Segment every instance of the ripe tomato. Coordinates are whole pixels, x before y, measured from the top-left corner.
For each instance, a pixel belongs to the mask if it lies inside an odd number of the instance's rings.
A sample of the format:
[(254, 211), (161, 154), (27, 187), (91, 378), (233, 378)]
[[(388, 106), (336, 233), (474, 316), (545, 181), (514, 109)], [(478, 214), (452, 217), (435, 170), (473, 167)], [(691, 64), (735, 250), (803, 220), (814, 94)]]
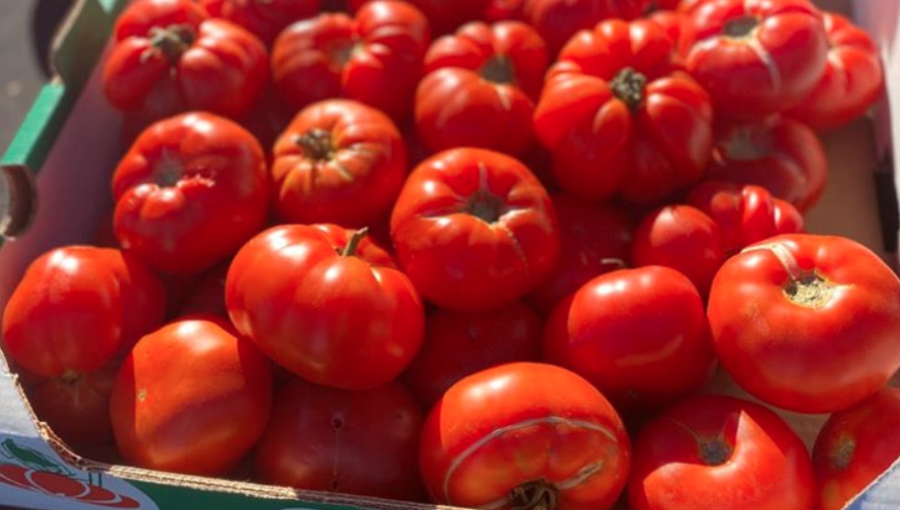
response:
[(602, 394), (583, 378), (563, 368), (539, 363), (511, 363), (491, 368), (466, 377), (452, 386), (430, 412), (424, 425), (420, 447), (420, 469), (431, 498), (437, 503), (476, 508), (507, 508), (568, 510), (586, 508), (605, 510), (611, 508), (622, 491), (628, 476), (630, 464), (630, 442), (619, 416)]
[(265, 156), (257, 140), (239, 125), (221, 117), (200, 112), (180, 115), (154, 123), (141, 134), (120, 162), (113, 177), (113, 192), (116, 203), (113, 229), (123, 248), (141, 257), (157, 269), (180, 275), (201, 272), (230, 255), (263, 226), (268, 210), (268, 179)]
[(689, 279), (675, 270), (659, 266), (649, 266), (640, 268), (616, 271), (593, 278), (555, 308), (548, 320), (543, 346), (545, 360), (569, 369), (591, 382), (621, 411), (654, 411), (700, 389), (711, 377), (715, 364), (715, 355), (710, 338), (703, 300)]
[(885, 387), (881, 391), (851, 407), (832, 414), (819, 433), (813, 448), (812, 457), (818, 488), (818, 510), (839, 510), (889, 468), (900, 455), (900, 430), (897, 426), (900, 421), (900, 389), (893, 387)]
[(381, 0), (364, 5), (353, 18), (343, 13), (323, 13), (316, 17), (292, 24), (279, 35), (272, 50), (272, 66), (273, 78), (280, 95), (288, 106), (297, 110), (315, 102), (330, 98), (342, 97), (359, 101), (381, 110), (398, 122), (408, 115), (412, 108), (415, 89), (422, 72), (422, 59), (431, 39), (427, 21), (421, 12), (410, 4), (394, 0)]
[(551, 57), (556, 55), (563, 46), (580, 30), (593, 28), (599, 22), (609, 19), (631, 20), (641, 17), (650, 0), (524, 0), (522, 9), (526, 20), (535, 27), (548, 45)]
[(108, 364), (115, 356), (128, 351), (141, 336), (156, 328), (163, 321), (165, 310), (165, 294), (162, 285), (146, 265), (132, 255), (114, 249), (79, 246), (72, 246), (50, 250), (32, 262), (7, 302), (3, 316), (2, 347), (7, 355), (34, 374), (47, 378), (70, 377), (95, 371)]
[(407, 277), (395, 268), (386, 253), (366, 240), (362, 230), (351, 235), (341, 228), (299, 225), (288, 225), (270, 228), (257, 235), (238, 252), (228, 272), (226, 283), (226, 302), (229, 314), (238, 331), (248, 336), (272, 359), (295, 374), (315, 383), (345, 389), (370, 389), (393, 380), (403, 371), (416, 354), (424, 335), (424, 311), (420, 297)]
[(785, 114), (800, 121), (817, 130), (830, 130), (846, 124), (865, 113), (883, 92), (883, 77), (878, 47), (869, 34), (839, 14), (824, 12), (822, 16), (828, 42), (828, 54), (825, 72), (815, 88), (797, 105)]
[(267, 45), (271, 46), (281, 31), (292, 23), (316, 15), (320, 8), (321, 0), (200, 0), (200, 4), (204, 6), (212, 16), (225, 19), (243, 27), (251, 32)]
[(295, 377), (281, 389), (275, 401), (270, 422), (255, 454), (256, 470), (263, 482), (302, 489), (410, 500), (421, 500), (422, 490), (416, 462), (423, 415), (418, 405), (405, 387), (396, 381), (369, 390), (351, 391), (318, 386)]
[(716, 350), (722, 364), (743, 389), (767, 403), (797, 412), (822, 413), (844, 409), (877, 392), (900, 367), (900, 351), (897, 347), (897, 332), (900, 328), (900, 279), (878, 256), (857, 242), (843, 237), (795, 234), (779, 236), (749, 247), (727, 261), (715, 277), (709, 299), (708, 314)]
[(434, 151), (458, 147), (480, 147), (516, 155), (524, 153), (531, 145), (533, 134), (531, 119), (535, 102), (539, 96), (547, 66), (546, 48), (541, 38), (530, 26), (518, 21), (503, 21), (491, 25), (481, 22), (472, 22), (461, 27), (455, 34), (437, 39), (425, 56), (425, 76), (417, 88), (414, 111), (417, 131), (421, 139)]
[(674, 43), (676, 63), (680, 66), (682, 66), (690, 46), (694, 38), (692, 33), (693, 27), (690, 16), (684, 12), (673, 10), (660, 10), (652, 12), (646, 18), (662, 26), (667, 34)]
[[(425, 16), (432, 31), (436, 36), (452, 32), (461, 25), (469, 21), (480, 19), (491, 0), (403, 0), (418, 8)], [(373, 0), (350, 0), (350, 6), (356, 12)]]
[(226, 321), (212, 316), (197, 316), (170, 323), (141, 339), (124, 362), (113, 385), (109, 411), (117, 446), (127, 462), (140, 467), (171, 472), (214, 476), (227, 473), (260, 439), (269, 416), (272, 400), (272, 378), (269, 362), (250, 341), (237, 335)]
[(549, 197), (540, 183), (520, 162), (503, 154), (481, 149), (461, 148), (442, 152), (421, 163), (409, 176), (393, 210), (391, 221), (391, 235), (400, 265), (423, 297), (443, 308), (466, 312), (486, 311), (512, 303), (522, 297), (549, 274), (559, 257), (560, 243), (556, 217)]
[(403, 375), (403, 379), (419, 402), (428, 410), (455, 383), (465, 377), (481, 370), (505, 363), (524, 361), (539, 361), (541, 357), (541, 342), (544, 326), (540, 316), (530, 307), (520, 302), (515, 302), (501, 308), (484, 313), (469, 314), (440, 309), (430, 314), (426, 321), (426, 332), (421, 350)]
[(563, 189), (572, 194), (595, 200), (607, 199), (618, 192), (629, 202), (655, 203), (701, 177), (711, 155), (712, 139), (712, 108), (706, 93), (688, 74), (673, 70), (674, 43), (659, 24), (646, 20), (630, 23), (620, 20), (608, 20), (572, 39), (561, 52), (558, 61), (551, 69), (534, 116), (535, 130), (540, 140), (554, 155), (554, 175)]
[(104, 69), (103, 82), (105, 95), (116, 109), (137, 113), (154, 120), (190, 110), (202, 110), (235, 118), (248, 114), (268, 80), (268, 56), (264, 45), (252, 34), (239, 26), (223, 20), (210, 19), (206, 10), (191, 0), (140, 0), (131, 4), (120, 16), (115, 27), (115, 44)]
[(754, 119), (782, 111), (798, 103), (814, 89), (825, 71), (828, 45), (820, 14), (814, 5), (807, 0), (711, 0), (697, 6), (691, 12), (694, 40), (688, 53), (686, 68), (709, 93), (718, 115), (733, 118)]
[(508, 20), (526, 21), (523, 10), (524, 0), (489, 0), (488, 5), (485, 11), (484, 19), (489, 22)]
[(735, 510), (775, 509), (782, 510), (808, 510), (814, 507), (814, 482), (812, 466), (804, 444), (781, 418), (761, 405), (731, 397), (705, 396), (682, 401), (649, 422), (635, 439), (633, 467), (629, 481), (628, 498), (630, 510), (698, 510), (712, 508)]
[(392, 120), (376, 109), (359, 102), (347, 100), (327, 100), (307, 106), (297, 115), (275, 144), (272, 169), (278, 214), (283, 221), (291, 223), (334, 223), (349, 227), (360, 227), (377, 219), (387, 217), (406, 177), (407, 154), (401, 135)]

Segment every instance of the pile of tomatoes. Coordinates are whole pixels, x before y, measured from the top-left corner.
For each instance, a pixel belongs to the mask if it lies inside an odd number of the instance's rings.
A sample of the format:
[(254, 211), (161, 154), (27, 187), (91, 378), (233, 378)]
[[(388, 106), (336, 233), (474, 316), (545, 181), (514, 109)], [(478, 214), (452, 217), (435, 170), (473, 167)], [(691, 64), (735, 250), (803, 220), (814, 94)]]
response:
[[(877, 47), (866, 33), (838, 14), (821, 12), (807, 0), (349, 0), (134, 0), (120, 16), (103, 70), (104, 93), (125, 118), (123, 156), (109, 178), (116, 208), (89, 245), (60, 247), (34, 260), (4, 309), (2, 343), (38, 416), (73, 448), (107, 460), (164, 471), (251, 480), (308, 489), (482, 508), (526, 510), (838, 509), (900, 455), (900, 393), (887, 384), (900, 365), (900, 280), (874, 253), (848, 238), (803, 234), (803, 214), (819, 201), (827, 180), (826, 160), (816, 132), (840, 127), (862, 115), (883, 92)], [(799, 413), (832, 413), (810, 454), (792, 427), (762, 403)], [(710, 394), (710, 379), (720, 365), (753, 400)]]

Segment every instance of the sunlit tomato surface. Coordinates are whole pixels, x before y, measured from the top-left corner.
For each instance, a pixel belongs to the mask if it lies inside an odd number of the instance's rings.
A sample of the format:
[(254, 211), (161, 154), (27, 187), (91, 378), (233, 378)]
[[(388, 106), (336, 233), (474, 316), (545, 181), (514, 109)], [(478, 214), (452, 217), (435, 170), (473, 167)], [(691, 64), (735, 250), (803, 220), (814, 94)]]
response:
[(690, 76), (674, 68), (676, 57), (675, 44), (660, 24), (645, 20), (630, 22), (611, 20), (599, 24), (591, 30), (581, 32), (563, 48), (558, 61), (551, 69), (534, 116), (535, 130), (540, 141), (553, 155), (555, 178), (566, 192), (592, 200), (603, 200), (619, 194), (628, 201), (653, 204), (701, 178), (711, 155), (713, 111), (707, 94)]
[(116, 168), (112, 184), (115, 202), (114, 231), (122, 247), (140, 257), (157, 269), (176, 274), (189, 274), (205, 270), (232, 254), (263, 226), (268, 210), (268, 175), (264, 153), (257, 140), (238, 124), (218, 116), (199, 112), (179, 115), (152, 124), (138, 138)]
[(191, 110), (201, 110), (232, 117), (241, 117), (250, 111), (268, 80), (268, 56), (263, 43), (247, 30), (224, 20), (212, 19), (204, 8), (190, 0), (139, 0), (132, 3), (117, 20), (115, 28), (115, 44), (104, 68), (103, 82), (105, 95), (116, 108), (155, 119)]
[(717, 354), (736, 382), (749, 393), (770, 404), (798, 412), (823, 413), (841, 410), (877, 392), (900, 367), (900, 352), (897, 332), (900, 327), (900, 279), (875, 253), (855, 241), (844, 237), (796, 234), (779, 236), (751, 246), (729, 259), (716, 276), (709, 296), (708, 315)]
[(254, 34), (267, 45), (271, 45), (282, 30), (292, 23), (316, 15), (320, 8), (321, 0), (200, 0), (201, 5), (205, 6), (212, 16), (225, 19), (245, 28)]
[[(432, 31), (435, 35), (443, 35), (451, 32), (466, 22), (480, 19), (491, 0), (403, 0), (421, 10), (427, 19)], [(357, 11), (374, 0), (349, 0), (352, 10)]]
[(403, 371), (418, 351), (424, 332), (424, 313), (422, 301), (409, 279), (394, 267), (387, 253), (367, 240), (362, 232), (349, 233), (341, 228), (330, 226), (285, 225), (268, 229), (257, 235), (239, 251), (231, 265), (226, 280), (226, 302), (230, 317), (239, 331), (248, 336), (272, 359), (295, 374), (315, 383), (346, 389), (369, 389), (390, 382)]
[(294, 377), (277, 395), (268, 427), (255, 453), (255, 468), (263, 482), (302, 489), (391, 498), (413, 501), (422, 499), (422, 490), (417, 467), (418, 442), (424, 417), (417, 403), (403, 385), (395, 381), (370, 390), (352, 391), (323, 387)]
[(806, 448), (800, 439), (780, 417), (761, 405), (729, 397), (705, 396), (682, 401), (667, 410), (647, 424), (634, 440), (633, 467), (629, 482), (628, 501), (630, 510), (702, 510), (713, 508), (736, 510), (776, 509), (781, 510), (810, 510), (815, 504), (813, 469)]
[(556, 217), (550, 199), (542, 185), (526, 167), (511, 157), (484, 149), (462, 148), (441, 152), (419, 165), (408, 178), (393, 210), (391, 221), (391, 235), (401, 267), (424, 298), (442, 307), (457, 311), (476, 312), (498, 308), (518, 300), (549, 274), (559, 258), (560, 241)]
[(344, 13), (323, 13), (315, 17), (292, 24), (279, 35), (272, 50), (272, 74), (279, 93), (288, 106), (296, 110), (320, 100), (339, 97), (357, 100), (381, 110), (399, 122), (412, 111), (414, 91), (422, 73), (422, 60), (431, 38), (427, 21), (421, 12), (410, 4), (394, 0), (379, 0), (365, 5), (356, 14), (355, 19)]
[(172, 322), (141, 339), (123, 363), (113, 386), (109, 410), (118, 449), (127, 462), (139, 467), (171, 472), (214, 476), (226, 474), (259, 440), (266, 426), (272, 402), (272, 380), (269, 362), (248, 339), (238, 336), (226, 321), (212, 316), (191, 318)]
[(128, 351), (141, 336), (156, 328), (163, 321), (165, 310), (165, 294), (162, 285), (145, 264), (132, 255), (113, 249), (82, 246), (70, 246), (46, 252), (31, 263), (7, 302), (3, 316), (2, 346), (5, 354), (37, 376), (55, 378), (67, 375), (71, 377), (98, 370), (109, 363), (117, 355)]
[(599, 510), (610, 510), (623, 490), (630, 468), (630, 445), (628, 436), (617, 413), (599, 391), (583, 378), (563, 368), (539, 363), (511, 363), (484, 370), (463, 379), (450, 388), (430, 412), (424, 426), (420, 449), (420, 469), (431, 498), (438, 503), (467, 507), (573, 510), (589, 508)]
[(552, 57), (580, 30), (593, 28), (597, 23), (609, 19), (618, 18), (626, 20), (636, 19), (644, 13), (649, 0), (582, 0), (578, 1), (564, 0), (523, 0), (524, 19), (534, 26), (547, 43)]

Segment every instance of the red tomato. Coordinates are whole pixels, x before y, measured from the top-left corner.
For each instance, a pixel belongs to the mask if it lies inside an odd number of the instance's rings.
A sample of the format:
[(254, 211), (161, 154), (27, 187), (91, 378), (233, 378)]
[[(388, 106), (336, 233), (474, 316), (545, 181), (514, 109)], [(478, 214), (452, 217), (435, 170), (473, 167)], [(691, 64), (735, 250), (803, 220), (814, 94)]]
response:
[(541, 357), (541, 342), (544, 326), (540, 316), (528, 306), (519, 301), (501, 308), (484, 313), (468, 314), (439, 309), (427, 317), (425, 338), (421, 350), (404, 373), (403, 378), (415, 397), (425, 408), (429, 408), (455, 383), (465, 377), (481, 370), (505, 363), (524, 361), (539, 361)]
[(406, 177), (407, 154), (401, 135), (391, 119), (376, 109), (355, 101), (345, 100), (327, 100), (307, 106), (297, 115), (275, 144), (272, 170), (276, 196), (277, 212), (283, 221), (291, 223), (334, 223), (349, 227), (360, 227), (378, 218), (387, 218)]
[(421, 12), (412, 5), (394, 0), (380, 0), (364, 5), (354, 18), (342, 13), (324, 13), (314, 18), (295, 23), (284, 30), (276, 41), (272, 51), (272, 69), (274, 81), (282, 98), (288, 106), (298, 110), (312, 103), (329, 98), (342, 97), (359, 101), (381, 110), (398, 122), (411, 112), (415, 89), (422, 72), (422, 59), (431, 40), (427, 21)]
[(521, 298), (548, 275), (559, 258), (560, 242), (556, 217), (549, 197), (540, 183), (520, 162), (506, 155), (482, 149), (462, 148), (442, 152), (423, 162), (409, 176), (392, 213), (391, 234), (400, 265), (423, 297), (444, 308), (466, 312), (479, 312), (501, 307)]
[(675, 270), (659, 266), (648, 266), (635, 269), (615, 271), (592, 279), (556, 307), (548, 320), (543, 345), (545, 360), (569, 369), (591, 382), (621, 411), (654, 411), (698, 390), (711, 378), (715, 363), (715, 355), (710, 338), (703, 300), (689, 279)]
[(763, 406), (731, 397), (705, 396), (682, 401), (660, 415), (645, 426), (635, 440), (633, 467), (629, 482), (628, 497), (630, 510), (700, 510), (712, 508), (735, 510), (777, 509), (782, 510), (808, 510), (814, 507), (814, 482), (812, 466), (804, 444), (781, 418)]
[(144, 131), (118, 165), (113, 178), (113, 194), (117, 202), (114, 220), (115, 233), (124, 249), (131, 251), (159, 270), (181, 275), (195, 273), (207, 269), (233, 253), (263, 226), (268, 212), (268, 178), (265, 157), (259, 144), (253, 136), (236, 123), (207, 113), (188, 113), (157, 122)]
[(799, 122), (780, 117), (771, 117), (760, 121), (749, 123), (728, 123), (717, 126), (715, 134), (715, 145), (711, 164), (706, 173), (706, 179), (730, 182), (737, 184), (755, 184), (763, 187), (776, 197), (791, 203), (802, 213), (817, 203), (823, 192), (827, 181), (827, 159), (821, 142), (812, 130)]
[(883, 77), (878, 47), (869, 34), (839, 14), (823, 12), (823, 21), (828, 41), (828, 54), (824, 75), (813, 90), (797, 105), (785, 114), (800, 121), (817, 130), (828, 130), (842, 126), (863, 115), (883, 93)]
[(730, 183), (707, 181), (692, 189), (686, 200), (688, 204), (704, 212), (718, 225), (725, 252), (730, 255), (749, 245), (777, 235), (798, 233), (803, 230), (803, 218), (799, 211), (789, 203), (773, 197), (765, 188), (753, 185), (740, 186)]
[(694, 38), (692, 33), (693, 27), (690, 16), (684, 12), (672, 10), (658, 10), (647, 15), (646, 18), (662, 26), (667, 34), (673, 42), (676, 54), (676, 62), (680, 67), (686, 58), (690, 45)]
[(857, 242), (843, 237), (795, 234), (779, 236), (749, 247), (727, 261), (715, 277), (709, 299), (708, 314), (716, 350), (723, 365), (742, 388), (767, 403), (797, 412), (822, 413), (844, 409), (877, 392), (900, 367), (900, 351), (897, 347), (897, 333), (900, 329), (900, 279), (878, 256)]
[(245, 28), (254, 34), (267, 45), (271, 46), (281, 31), (292, 23), (316, 15), (320, 8), (321, 0), (200, 0), (200, 4), (204, 6), (215, 17), (225, 19)]
[(527, 300), (545, 314), (550, 312), (557, 303), (593, 278), (601, 274), (628, 266), (630, 262), (630, 254), (634, 225), (628, 214), (611, 204), (596, 203), (565, 194), (552, 195), (553, 206), (557, 216), (561, 240), (561, 248), (559, 260), (551, 272), (528, 296)]
[(209, 18), (206, 10), (191, 0), (140, 0), (131, 4), (120, 16), (115, 27), (115, 44), (104, 69), (103, 82), (106, 96), (116, 109), (137, 112), (154, 120), (190, 110), (202, 110), (231, 117), (241, 117), (250, 111), (268, 80), (268, 57), (265, 47), (253, 34), (238, 26), (223, 20)]
[(32, 262), (7, 302), (3, 316), (2, 346), (4, 353), (35, 374), (47, 378), (68, 377), (95, 371), (108, 364), (117, 355), (128, 351), (141, 336), (154, 329), (163, 321), (165, 309), (165, 295), (162, 285), (145, 265), (133, 256), (115, 249), (73, 246), (51, 250)]
[(563, 368), (539, 363), (510, 363), (478, 372), (453, 385), (431, 411), (425, 422), (420, 447), (420, 467), (423, 479), (432, 498), (436, 503), (475, 508), (504, 508), (573, 510), (589, 508), (599, 510), (610, 509), (622, 491), (628, 476), (630, 461), (629, 438), (617, 413), (600, 392), (584, 379)]
[(280, 391), (276, 399), (269, 425), (256, 451), (255, 462), (256, 470), (263, 482), (302, 489), (410, 500), (421, 500), (422, 489), (416, 462), (423, 415), (418, 405), (405, 387), (396, 381), (370, 390), (350, 391), (319, 386), (295, 378)]
[(641, 17), (650, 0), (524, 0), (522, 9), (526, 20), (534, 26), (547, 43), (551, 57), (557, 54), (562, 47), (580, 30), (593, 28), (599, 22), (609, 19), (631, 20)]
[(606, 199), (619, 192), (628, 202), (655, 203), (701, 177), (711, 155), (712, 139), (712, 109), (706, 92), (687, 74), (673, 70), (674, 42), (659, 24), (645, 20), (628, 23), (619, 19), (599, 23), (592, 31), (583, 31), (562, 49), (558, 61), (551, 69), (534, 117), (536, 135), (554, 156), (554, 175), (566, 192), (594, 200)]
[(215, 476), (228, 473), (257, 442), (266, 428), (272, 401), (272, 377), (268, 360), (247, 339), (237, 336), (227, 321), (211, 316), (198, 316), (170, 323), (141, 339), (123, 363), (113, 386), (109, 410), (117, 446), (126, 461), (138, 467), (180, 473)]
[(524, 0), (490, 0), (484, 14), (484, 19), (489, 22), (508, 20), (526, 21), (523, 10)]
[(366, 240), (362, 231), (350, 235), (343, 228), (288, 225), (270, 228), (257, 235), (238, 252), (229, 270), (226, 282), (226, 303), (232, 321), (241, 333), (248, 336), (272, 359), (295, 374), (315, 383), (345, 389), (370, 389), (391, 381), (405, 369), (417, 352), (424, 334), (424, 309), (418, 293), (404, 274), (395, 269), (387, 253)]
[(733, 118), (754, 119), (782, 111), (798, 103), (814, 89), (825, 71), (828, 45), (820, 14), (814, 5), (807, 0), (710, 0), (695, 7), (691, 12), (695, 40), (688, 53), (686, 64), (688, 70), (709, 93), (718, 115)]
[(900, 455), (900, 430), (897, 426), (900, 421), (900, 388), (886, 387), (874, 395), (849, 408), (832, 414), (819, 433), (813, 449), (812, 456), (818, 487), (818, 510), (840, 510), (854, 497), (861, 492), (892, 465)]
[[(492, 0), (403, 0), (418, 8), (426, 17), (433, 33), (437, 35), (446, 34), (452, 32), (461, 25), (469, 21), (480, 19), (488, 4)], [(350, 5), (353, 10), (357, 11), (373, 0), (350, 0)]]
[(417, 88), (414, 111), (417, 133), (426, 144), (435, 151), (459, 147), (480, 147), (515, 155), (525, 153), (533, 140), (532, 115), (535, 101), (540, 93), (547, 64), (546, 47), (536, 31), (524, 23), (516, 21), (503, 21), (491, 25), (481, 22), (472, 22), (461, 27), (455, 34), (437, 39), (425, 56), (425, 76)]

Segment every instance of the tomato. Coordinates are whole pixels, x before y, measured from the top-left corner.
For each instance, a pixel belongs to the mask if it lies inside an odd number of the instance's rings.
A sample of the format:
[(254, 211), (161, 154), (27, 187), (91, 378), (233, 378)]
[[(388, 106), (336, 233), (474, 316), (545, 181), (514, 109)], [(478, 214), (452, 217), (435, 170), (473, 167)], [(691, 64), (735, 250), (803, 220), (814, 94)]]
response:
[(692, 11), (694, 42), (689, 50), (686, 62), (687, 69), (709, 93), (718, 115), (731, 118), (754, 119), (782, 111), (797, 104), (814, 89), (825, 71), (828, 45), (820, 14), (814, 5), (807, 0), (710, 0), (695, 7)]
[(405, 145), (397, 128), (390, 118), (372, 107), (351, 100), (327, 100), (307, 106), (297, 115), (275, 144), (272, 169), (276, 197), (275, 204), (281, 220), (291, 223), (334, 223), (349, 227), (360, 227), (378, 218), (386, 218), (405, 180), (407, 159)]
[(437, 39), (425, 56), (425, 76), (417, 87), (414, 111), (417, 130), (420, 138), (435, 151), (459, 147), (480, 147), (516, 155), (525, 152), (532, 142), (533, 134), (531, 119), (535, 102), (540, 93), (547, 64), (546, 46), (534, 29), (519, 21), (503, 21), (491, 25), (481, 22), (472, 22), (461, 27), (455, 34)]
[(132, 255), (114, 249), (79, 246), (70, 246), (52, 250), (41, 255), (31, 263), (10, 297), (4, 309), (2, 331), (2, 345), (4, 353), (36, 375), (48, 378), (69, 377), (99, 370), (116, 356), (129, 350), (140, 337), (158, 326), (164, 318), (165, 298), (163, 287), (146, 265)]
[(547, 81), (534, 115), (535, 130), (540, 140), (553, 154), (555, 177), (566, 192), (592, 200), (604, 200), (618, 193), (629, 202), (656, 203), (700, 178), (711, 156), (713, 111), (707, 94), (689, 75), (674, 69), (675, 44), (659, 24), (646, 20), (628, 23), (619, 19), (599, 23), (592, 31), (583, 31), (562, 49), (558, 61), (549, 71)]
[(464, 312), (486, 311), (512, 303), (522, 297), (549, 274), (559, 258), (560, 242), (557, 221), (550, 198), (538, 180), (519, 161), (500, 153), (481, 149), (461, 148), (442, 152), (421, 163), (409, 176), (393, 210), (391, 221), (391, 235), (400, 265), (423, 297), (441, 307)]
[(718, 225), (725, 252), (730, 255), (749, 245), (780, 234), (790, 234), (802, 232), (804, 221), (798, 210), (789, 203), (774, 197), (763, 187), (752, 185), (741, 186), (722, 182), (708, 181), (696, 186), (688, 195), (686, 202), (705, 213)]
[(421, 12), (412, 5), (394, 0), (381, 0), (363, 5), (354, 18), (342, 13), (323, 13), (314, 18), (292, 24), (279, 35), (272, 50), (272, 68), (273, 78), (281, 97), (289, 107), (298, 110), (312, 103), (330, 98), (342, 97), (359, 101), (381, 110), (398, 122), (411, 113), (415, 89), (422, 72), (422, 60), (431, 39), (427, 21)]
[(824, 74), (814, 89), (801, 100), (799, 104), (789, 110), (786, 115), (801, 121), (817, 130), (829, 130), (842, 126), (863, 115), (883, 93), (883, 77), (878, 46), (866, 31), (856, 26), (846, 18), (836, 13), (823, 12), (822, 18), (828, 42), (828, 55)]
[(610, 509), (625, 486), (630, 464), (630, 442), (619, 416), (602, 394), (583, 378), (563, 368), (539, 363), (510, 363), (485, 370), (464, 378), (449, 389), (426, 417), (420, 445), (420, 471), (430, 495), (436, 503), (475, 508), (507, 508), (565, 510), (590, 508), (600, 510)]
[(526, 21), (524, 15), (523, 8), (524, 0), (490, 0), (484, 14), (484, 19), (489, 22), (508, 20)]
[(200, 0), (200, 4), (204, 6), (215, 17), (225, 19), (243, 27), (251, 32), (267, 45), (271, 46), (281, 31), (292, 23), (316, 15), (320, 8), (321, 0)]
[(689, 47), (694, 38), (692, 33), (693, 27), (690, 16), (684, 12), (672, 10), (658, 10), (647, 15), (646, 18), (662, 26), (674, 44), (677, 65), (682, 65), (686, 58)]
[(766, 189), (774, 196), (791, 203), (801, 212), (805, 212), (817, 203), (823, 192), (827, 181), (827, 160), (821, 141), (811, 129), (799, 122), (778, 116), (754, 122), (744, 123), (724, 123), (716, 127), (712, 162), (706, 173), (705, 179), (731, 182), (737, 184), (756, 184)]
[(424, 312), (421, 299), (409, 279), (394, 267), (388, 254), (365, 239), (363, 230), (352, 234), (339, 227), (286, 225), (267, 229), (248, 242), (238, 253), (229, 269), (226, 281), (226, 303), (231, 319), (239, 331), (250, 338), (272, 359), (295, 374), (315, 383), (345, 389), (371, 389), (393, 380), (405, 369), (417, 352), (424, 334)]
[(830, 415), (817, 437), (812, 454), (818, 489), (818, 510), (840, 510), (853, 498), (865, 489), (892, 465), (900, 455), (900, 429), (896, 426), (900, 421), (900, 389), (893, 387), (885, 387), (877, 393), (853, 406)]
[(711, 378), (715, 363), (715, 355), (710, 338), (703, 300), (689, 279), (675, 270), (659, 266), (648, 266), (635, 269), (619, 270), (593, 278), (555, 308), (550, 316), (545, 332), (543, 347), (545, 360), (572, 370), (594, 384), (621, 412), (656, 410), (698, 390)]
[(580, 30), (593, 28), (599, 22), (609, 19), (631, 20), (641, 17), (650, 0), (523, 0), (523, 10), (526, 21), (534, 26), (547, 43), (551, 57), (557, 54), (562, 47)]
[(783, 420), (763, 406), (731, 397), (717, 396), (704, 396), (685, 400), (673, 406), (647, 424), (635, 439), (633, 463), (628, 492), (630, 510), (662, 510), (666, 509), (695, 510), (718, 508), (733, 510), (777, 509), (782, 510), (808, 510), (814, 507), (814, 482), (812, 466), (804, 444)]
[[(432, 31), (437, 35), (446, 34), (452, 32), (458, 27), (466, 22), (479, 19), (491, 0), (403, 0), (421, 10), (427, 19)], [(357, 11), (373, 0), (350, 0), (350, 5), (353, 10)]]
[(430, 314), (426, 321), (426, 333), (421, 350), (403, 375), (403, 379), (419, 402), (426, 408), (430, 408), (452, 385), (464, 377), (493, 366), (518, 361), (539, 361), (541, 357), (541, 342), (544, 326), (542, 319), (532, 308), (521, 302), (514, 303), (488, 312), (469, 314), (440, 309)]
[(900, 367), (900, 351), (896, 347), (896, 333), (900, 327), (900, 279), (876, 254), (857, 242), (843, 237), (795, 234), (779, 236), (746, 248), (725, 263), (713, 281), (708, 311), (715, 347), (722, 364), (743, 389), (767, 403), (798, 412), (823, 413), (841, 410), (877, 392)]
[(116, 168), (112, 184), (116, 206), (113, 229), (123, 248), (141, 257), (157, 269), (179, 275), (195, 273), (205, 270), (232, 254), (264, 225), (268, 211), (268, 173), (262, 148), (253, 136), (236, 123), (207, 113), (198, 112), (180, 115), (154, 123), (141, 134)]
[(130, 112), (137, 112), (154, 120), (190, 110), (202, 110), (235, 118), (248, 114), (268, 80), (268, 57), (265, 47), (253, 34), (238, 26), (224, 20), (212, 19), (204, 8), (190, 0), (140, 0), (131, 4), (120, 16), (115, 26), (115, 44), (104, 68), (103, 84), (106, 97), (115, 108)]
[(561, 242), (560, 257), (551, 274), (529, 293), (527, 300), (542, 312), (549, 313), (558, 302), (598, 275), (628, 266), (630, 262), (630, 250), (635, 226), (629, 215), (620, 208), (608, 203), (596, 203), (561, 193), (552, 196), (552, 202), (558, 220)]
[(142, 338), (125, 360), (113, 385), (109, 410), (117, 447), (126, 461), (138, 467), (171, 472), (212, 476), (226, 474), (256, 444), (264, 431), (272, 403), (272, 378), (269, 362), (250, 341), (237, 335), (226, 321), (212, 316), (197, 316), (172, 322)]
[(418, 443), (424, 417), (418, 405), (405, 387), (396, 381), (369, 390), (351, 391), (318, 386), (295, 377), (277, 395), (269, 425), (255, 453), (255, 469), (263, 482), (302, 489), (410, 500), (421, 499), (422, 490), (417, 468)]

